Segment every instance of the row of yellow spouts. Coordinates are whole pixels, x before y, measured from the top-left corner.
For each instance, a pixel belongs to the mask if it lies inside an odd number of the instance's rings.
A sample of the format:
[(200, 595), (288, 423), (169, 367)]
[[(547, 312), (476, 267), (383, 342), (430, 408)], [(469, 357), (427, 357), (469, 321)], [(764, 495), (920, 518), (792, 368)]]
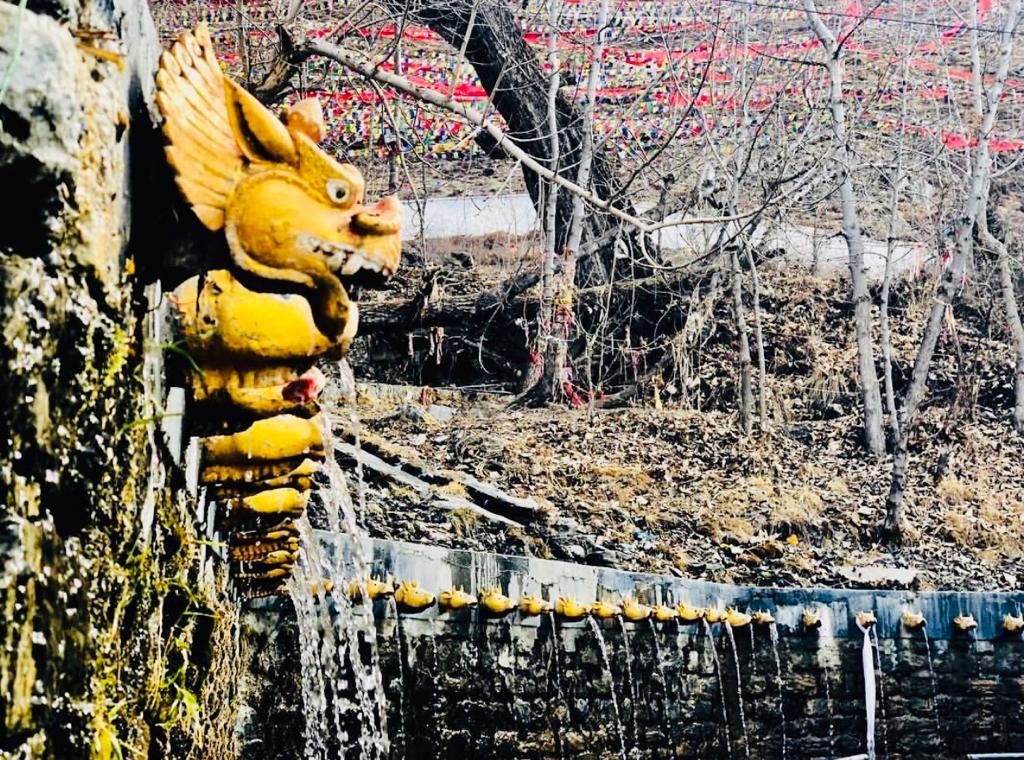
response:
[[(703, 620), (711, 624), (725, 622), (735, 628), (751, 624), (768, 625), (776, 621), (768, 610), (742, 612), (733, 608), (697, 607), (681, 601), (673, 607), (662, 604), (649, 606), (629, 596), (620, 605), (608, 600), (599, 600), (590, 604), (582, 603), (571, 596), (561, 596), (553, 603), (534, 595), (524, 595), (517, 601), (506, 595), (496, 586), (485, 589), (475, 596), (454, 585), (435, 596), (413, 580), (404, 581), (396, 587), (392, 582), (371, 578), (366, 582), (351, 581), (347, 590), (348, 596), (354, 600), (394, 597), (398, 609), (407, 613), (421, 612), (436, 604), (443, 611), (459, 610), (478, 606), (493, 616), (503, 616), (518, 610), (524, 617), (553, 613), (559, 618), (569, 621), (578, 621), (589, 615), (603, 620), (621, 617), (627, 621), (636, 622), (652, 619), (658, 622), (676, 621), (694, 623)], [(1024, 615), (1007, 613), (1003, 620), (1003, 629), (1009, 633), (1024, 632)], [(902, 617), (902, 624), (911, 631), (926, 626), (923, 614), (907, 610)], [(821, 615), (818, 609), (804, 609), (802, 615), (803, 627), (813, 629), (821, 626)], [(977, 628), (977, 622), (971, 614), (961, 614), (954, 618), (953, 624), (958, 630), (967, 631)], [(877, 623), (873, 612), (863, 611), (854, 615), (858, 625), (865, 629)]]

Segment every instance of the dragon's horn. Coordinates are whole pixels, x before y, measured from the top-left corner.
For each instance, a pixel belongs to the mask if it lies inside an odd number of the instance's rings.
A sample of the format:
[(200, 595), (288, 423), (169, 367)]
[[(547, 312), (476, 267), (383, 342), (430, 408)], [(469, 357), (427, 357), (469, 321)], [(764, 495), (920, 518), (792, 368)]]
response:
[(326, 132), (326, 125), (321, 104), (317, 98), (306, 98), (296, 103), (289, 108), (285, 115), (286, 124), (289, 132), (300, 132), (307, 135), (314, 143), (319, 143)]

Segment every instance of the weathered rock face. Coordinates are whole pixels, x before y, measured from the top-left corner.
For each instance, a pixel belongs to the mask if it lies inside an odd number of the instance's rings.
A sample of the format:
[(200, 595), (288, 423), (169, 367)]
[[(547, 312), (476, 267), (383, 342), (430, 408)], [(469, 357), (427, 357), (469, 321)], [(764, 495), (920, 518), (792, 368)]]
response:
[[(618, 758), (623, 743), (629, 757), (678, 757), (827, 758), (864, 754), (867, 731), (862, 634), (852, 621), (857, 610), (872, 610), (877, 618), (875, 744), (880, 757), (959, 758), (967, 754), (1019, 751), (1024, 742), (1024, 640), (1001, 629), (1002, 615), (1024, 602), (1020, 594), (973, 594), (764, 589), (727, 586), (573, 565), (379, 541), (374, 542), (373, 572), (416, 579), (433, 591), (453, 583), (473, 592), (498, 584), (515, 599), (520, 593), (573, 594), (579, 601), (637, 592), (643, 601), (769, 609), (777, 619), (778, 642), (767, 625), (748, 625), (728, 631), (724, 625), (604, 621), (596, 623), (610, 663), (590, 621), (553, 623), (550, 616), (490, 618), (475, 610), (396, 616), (392, 602), (376, 601), (379, 657), (388, 704), (392, 757), (549, 757)], [(246, 612), (243, 622), (250, 660), (242, 722), (242, 757), (300, 757), (306, 732), (300, 672), (301, 638), (288, 602), (277, 601)], [(933, 630), (930, 639), (900, 623), (903, 610), (921, 610)], [(951, 620), (959, 611), (976, 614), (980, 626), (971, 636), (953, 631)], [(804, 607), (820, 611), (822, 627), (809, 630), (801, 624)], [(334, 728), (318, 727), (330, 743)]]
[(209, 644), (230, 631), (231, 613), (201, 616), (216, 607), (220, 587), (214, 573), (200, 573), (200, 552), (178, 469), (166, 447), (162, 356), (172, 339), (162, 333), (159, 286), (144, 286), (135, 270), (151, 270), (162, 251), (138, 245), (144, 231), (132, 218), (150, 199), (133, 192), (146, 174), (162, 175), (148, 93), (160, 47), (145, 4), (126, 0), (64, 0), (0, 6), (0, 185), (5, 188), (0, 239), (0, 509), (0, 757), (184, 756), (202, 730), (207, 730), (208, 757), (217, 757), (227, 739), (215, 733), (218, 662), (231, 648)]

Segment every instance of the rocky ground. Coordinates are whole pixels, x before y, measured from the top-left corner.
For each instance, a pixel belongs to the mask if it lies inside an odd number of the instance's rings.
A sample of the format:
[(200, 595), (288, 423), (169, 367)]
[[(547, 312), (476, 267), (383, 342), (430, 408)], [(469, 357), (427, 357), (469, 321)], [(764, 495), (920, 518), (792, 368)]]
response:
[[(363, 446), (407, 470), (463, 471), (518, 497), (530, 497), (551, 508), (547, 518), (512, 527), (465, 509), (438, 507), (435, 493), (426, 498), (369, 471), (363, 484), (370, 533), (390, 538), (545, 557), (727, 582), (767, 585), (910, 585), (916, 588), (1009, 589), (1024, 585), (1024, 484), (1020, 475), (1024, 441), (1007, 424), (1010, 357), (1003, 338), (992, 328), (999, 318), (966, 301), (944, 336), (931, 381), (932, 392), (914, 436), (911, 477), (905, 502), (913, 531), (902, 550), (890, 550), (875, 540), (889, 483), (891, 458), (875, 463), (860, 446), (853, 348), (842, 284), (790, 273), (767, 275), (765, 335), (770, 348), (771, 426), (744, 437), (734, 414), (733, 341), (726, 312), (717, 315), (723, 328), (710, 330), (693, 383), (700, 389), (700, 409), (686, 408), (668, 382), (657, 401), (649, 395), (633, 407), (614, 410), (511, 408), (512, 395), (476, 396), (423, 393), (417, 385), (398, 393), (365, 390), (358, 410)], [(927, 285), (906, 284), (895, 294), (895, 350), (898, 384), (913, 360)], [(853, 567), (902, 568), (911, 572), (866, 581), (850, 572)], [(447, 493), (464, 494), (457, 483), (446, 486)]]
[[(892, 553), (873, 540), (889, 483), (889, 461), (874, 464), (865, 457), (853, 433), (857, 420), (846, 418), (791, 427), (749, 437), (739, 434), (735, 419), (724, 414), (638, 408), (607, 411), (511, 410), (499, 401), (467, 403), (445, 424), (403, 406), (382, 415), (382, 404), (361, 414), (367, 440), (394, 456), (438, 468), (466, 471), (517, 496), (529, 496), (551, 505), (551, 520), (514, 528), (463, 510), (447, 510), (409, 502), (408, 490), (366, 480), (366, 523), (375, 536), (458, 547), (524, 554), (733, 583), (848, 586), (860, 584), (848, 576), (850, 567), (879, 566), (916, 569), (915, 588), (1017, 588), (1023, 583), (1024, 510), (1019, 474), (1024, 443), (996, 425), (976, 422), (919, 449), (913, 460), (913, 477), (906, 500), (914, 533), (904, 549)], [(931, 415), (925, 426), (937, 431), (940, 422)]]

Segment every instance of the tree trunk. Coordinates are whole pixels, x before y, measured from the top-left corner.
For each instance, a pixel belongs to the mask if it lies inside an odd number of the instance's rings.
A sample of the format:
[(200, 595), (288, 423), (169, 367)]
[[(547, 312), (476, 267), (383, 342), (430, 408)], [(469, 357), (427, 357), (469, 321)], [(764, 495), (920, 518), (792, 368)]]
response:
[[(431, 29), (457, 50), (464, 46), (466, 60), (470, 63), (508, 127), (508, 137), (521, 148), (544, 165), (551, 165), (552, 153), (548, 124), (548, 78), (539, 64), (536, 53), (525, 40), (518, 23), (505, 3), (493, 0), (388, 0), (387, 5), (396, 13), (402, 14)], [(574, 176), (581, 161), (584, 122), (576, 105), (560, 92), (556, 96), (559, 139), (558, 164), (563, 174)], [(590, 172), (590, 182), (595, 192), (602, 198), (614, 197), (616, 189), (612, 160), (606, 151), (594, 151)], [(611, 246), (602, 246), (596, 262), (591, 255), (581, 255), (576, 268), (576, 285), (581, 286), (603, 281), (603, 272), (609, 271), (613, 252)], [(566, 248), (573, 215), (573, 198), (566, 193), (558, 193), (555, 251)], [(586, 237), (592, 240), (602, 237), (618, 223), (603, 214), (586, 214)], [(542, 194), (539, 177), (524, 168), (526, 185), (539, 211)], [(614, 205), (632, 210), (632, 203), (621, 197)], [(475, 9), (474, 24), (469, 24)]]
[(986, 216), (986, 208), (981, 208), (978, 215), (978, 226), (982, 244), (996, 253), (1002, 299), (1011, 335), (1012, 342), (1016, 358), (1014, 376), (1014, 394), (1015, 400), (1012, 415), (1014, 428), (1019, 434), (1024, 434), (1024, 330), (1015, 291), (1009, 253), (1006, 244), (994, 236), (988, 227)]
[(757, 397), (759, 419), (762, 431), (769, 427), (767, 403), (767, 376), (764, 346), (762, 313), (760, 299), (761, 288), (760, 279), (752, 249), (748, 241), (744, 240), (747, 262), (752, 278), (752, 290), (755, 346), (758, 368), (758, 392)]
[(731, 263), (733, 302), (738, 339), (738, 356), (739, 378), (738, 397), (741, 426), (744, 433), (749, 434), (752, 429), (752, 417), (754, 404), (752, 386), (752, 363), (749, 342), (749, 331), (747, 326), (742, 295), (742, 275), (736, 250), (733, 246), (729, 254)]
[(882, 401), (875, 363), (871, 329), (871, 302), (868, 290), (862, 237), (855, 193), (852, 180), (845, 108), (842, 91), (843, 71), (841, 59), (841, 49), (834, 36), (819, 17), (813, 0), (803, 0), (803, 7), (813, 30), (829, 56), (826, 63), (830, 78), (830, 106), (834, 144), (833, 158), (838, 177), (842, 219), (842, 230), (848, 246), (851, 283), (851, 298), (854, 305), (854, 324), (863, 407), (864, 440), (867, 447), (875, 456), (880, 457), (886, 452), (882, 423)]
[[(535, 400), (542, 403), (561, 400), (563, 375), (566, 359), (565, 336), (561, 334), (559, 322), (563, 321), (560, 317), (557, 296), (563, 288), (556, 270), (557, 246), (557, 213), (558, 189), (554, 182), (542, 183), (544, 199), (542, 218), (544, 232), (541, 307), (538, 323), (538, 345), (536, 349), (544, 364), (539, 385), (532, 395)], [(549, 69), (547, 119), (551, 172), (558, 173), (560, 148), (558, 116), (559, 65), (558, 46), (558, 28), (559, 4), (554, 0), (548, 0), (549, 45), (547, 54)]]
[(983, 208), (990, 175), (990, 160), (989, 143), (1013, 49), (1013, 30), (1020, 12), (1021, 0), (1010, 0), (1006, 21), (1000, 36), (1000, 56), (994, 80), (987, 93), (985, 114), (978, 132), (978, 143), (971, 169), (971, 184), (964, 206), (963, 221), (958, 233), (952, 264), (942, 273), (913, 370), (910, 384), (906, 390), (901, 413), (900, 430), (889, 493), (886, 502), (886, 516), (882, 533), (895, 543), (901, 540), (906, 526), (903, 504), (906, 483), (910, 428), (927, 387), (927, 377), (947, 308), (951, 306), (961, 282), (968, 259), (973, 250), (973, 237), (975, 225)]

